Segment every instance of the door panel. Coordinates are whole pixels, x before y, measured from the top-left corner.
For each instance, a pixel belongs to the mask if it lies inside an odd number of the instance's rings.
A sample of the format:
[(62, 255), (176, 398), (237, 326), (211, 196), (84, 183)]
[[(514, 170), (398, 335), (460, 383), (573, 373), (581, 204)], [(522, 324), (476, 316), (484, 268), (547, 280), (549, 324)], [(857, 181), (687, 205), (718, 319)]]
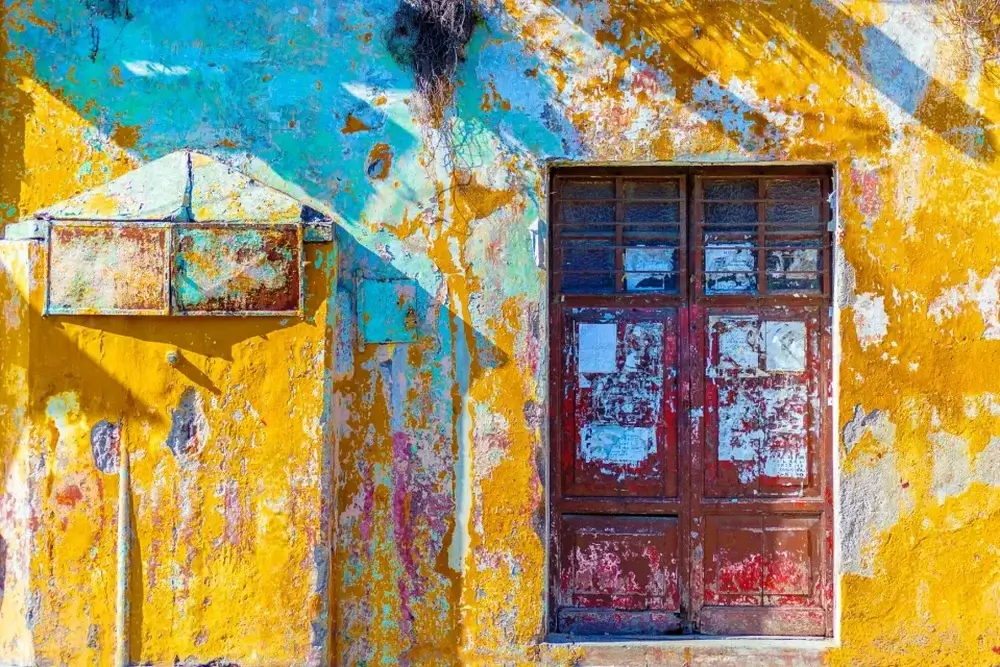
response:
[(710, 516), (705, 518), (705, 554), (706, 570), (705, 603), (709, 605), (722, 604), (731, 606), (742, 605), (761, 605), (763, 592), (763, 533), (761, 516)]
[(674, 631), (680, 627), (679, 555), (677, 519), (668, 517), (590, 516), (565, 515), (563, 519), (562, 558), (559, 599), (561, 603), (558, 622), (561, 631), (584, 634), (629, 631), (641, 633)]
[(657, 498), (677, 497), (678, 490), (677, 461), (677, 331), (675, 310), (665, 309), (575, 308), (567, 311), (565, 333), (563, 491), (566, 496), (619, 496)]
[(828, 323), (820, 306), (726, 307), (692, 309), (699, 335), (694, 337), (695, 356), (705, 360), (699, 377), (692, 378), (695, 410), (703, 416), (691, 428), (697, 448), (691, 465), (703, 470), (692, 487), (692, 553), (702, 552), (701, 562), (692, 563), (691, 616), (701, 633), (730, 635), (763, 634), (819, 636), (829, 633), (830, 578), (828, 570), (833, 540), (823, 538), (831, 529), (823, 423), (829, 395), (823, 359)]
[(821, 516), (768, 516), (763, 519), (763, 605), (768, 606), (799, 606), (818, 605), (821, 568), (820, 553)]
[(705, 359), (704, 408), (706, 426), (705, 453), (705, 491), (707, 496), (719, 498), (766, 496), (817, 496), (820, 409), (818, 316), (815, 309), (735, 309), (709, 310), (707, 322), (707, 354)]

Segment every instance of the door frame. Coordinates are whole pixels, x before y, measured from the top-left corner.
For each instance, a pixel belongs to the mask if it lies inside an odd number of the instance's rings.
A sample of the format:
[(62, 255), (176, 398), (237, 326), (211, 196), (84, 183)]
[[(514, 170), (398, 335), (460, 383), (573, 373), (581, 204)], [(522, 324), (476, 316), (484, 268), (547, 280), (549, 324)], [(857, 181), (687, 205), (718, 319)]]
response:
[[(544, 311), (548, 328), (543, 355), (546, 360), (548, 416), (544, 440), (548, 489), (546, 496), (544, 603), (545, 635), (553, 637), (565, 636), (557, 632), (558, 549), (559, 527), (558, 499), (561, 492), (561, 425), (564, 319), (566, 296), (558, 293), (557, 269), (561, 261), (553, 223), (557, 219), (556, 178), (570, 176), (596, 176), (608, 178), (681, 177), (684, 201), (680, 208), (683, 252), (679, 253), (680, 270), (678, 294), (617, 293), (570, 297), (573, 307), (606, 306), (674, 309), (678, 323), (678, 369), (690, 369), (693, 355), (704, 354), (699, 323), (709, 308), (747, 303), (748, 297), (699, 299), (695, 284), (701, 257), (696, 257), (697, 243), (686, 241), (697, 232), (694, 211), (695, 176), (745, 176), (750, 177), (815, 174), (824, 178), (823, 214), (828, 223), (830, 243), (824, 262), (821, 327), (827, 332), (821, 336), (822, 368), (820, 381), (826, 393), (820, 445), (824, 510), (825, 549), (823, 575), (828, 578), (829, 602), (825, 635), (807, 636), (836, 644), (840, 635), (840, 610), (839, 469), (837, 421), (839, 410), (840, 311), (836, 306), (842, 281), (833, 279), (840, 270), (841, 236), (838, 201), (839, 183), (837, 166), (831, 162), (785, 163), (771, 161), (725, 165), (714, 163), (675, 163), (660, 165), (598, 165), (552, 161), (544, 171), (547, 223), (543, 228), (546, 283)], [(696, 383), (691, 372), (678, 372), (678, 503), (688, 511), (676, 513), (680, 531), (680, 562), (690, 559), (692, 550), (691, 523), (695, 491), (692, 484), (695, 461), (690, 415)], [(681, 600), (691, 602), (691, 580), (698, 565), (693, 562), (680, 570)], [(681, 640), (699, 636), (689, 609), (684, 634), (655, 636), (659, 638)], [(764, 297), (761, 306), (806, 305), (801, 298)], [(612, 635), (613, 640), (641, 641), (650, 635)], [(744, 640), (749, 635), (731, 634), (716, 637), (719, 641)], [(617, 206), (622, 208), (620, 180)], [(767, 639), (795, 636), (774, 634)], [(636, 510), (644, 509), (641, 502), (634, 504)], [(651, 516), (639, 511), (636, 516)]]

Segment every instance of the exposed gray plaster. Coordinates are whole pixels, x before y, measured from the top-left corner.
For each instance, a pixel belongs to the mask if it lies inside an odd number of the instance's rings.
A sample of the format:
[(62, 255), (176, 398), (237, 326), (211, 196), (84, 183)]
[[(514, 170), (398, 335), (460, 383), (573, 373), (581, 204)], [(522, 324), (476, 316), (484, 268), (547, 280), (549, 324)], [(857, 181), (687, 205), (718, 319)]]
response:
[(971, 481), (972, 474), (968, 443), (965, 439), (943, 431), (931, 434), (930, 439), (933, 445), (933, 456), (932, 491), (937, 498), (939, 503), (943, 503), (946, 498), (959, 495), (967, 489)]
[(836, 295), (838, 308), (844, 309), (850, 307), (854, 303), (856, 284), (856, 275), (853, 267), (846, 258), (843, 253), (838, 253), (836, 260), (836, 274), (835, 281), (837, 286)]
[(174, 455), (181, 456), (195, 452), (206, 439), (208, 434), (208, 424), (204, 411), (201, 396), (192, 388), (188, 388), (183, 393), (177, 408), (171, 411), (171, 427), (167, 437), (166, 444)]
[(897, 456), (895, 451), (880, 457), (867, 456), (864, 465), (843, 476), (841, 482), (841, 508), (842, 566), (844, 572), (872, 577), (874, 573), (873, 566), (876, 542), (879, 535), (897, 523), (902, 514), (912, 512), (914, 505), (912, 493), (904, 487), (897, 471)]
[(889, 412), (881, 410), (873, 410), (865, 414), (863, 406), (859, 404), (855, 406), (853, 418), (844, 425), (842, 432), (842, 441), (847, 452), (850, 453), (861, 440), (866, 432), (870, 432), (877, 442), (888, 449), (895, 441), (896, 426), (889, 418)]
[(993, 436), (990, 440), (986, 448), (976, 457), (975, 461), (974, 476), (975, 480), (992, 486), (996, 486), (1000, 487), (1000, 437)]

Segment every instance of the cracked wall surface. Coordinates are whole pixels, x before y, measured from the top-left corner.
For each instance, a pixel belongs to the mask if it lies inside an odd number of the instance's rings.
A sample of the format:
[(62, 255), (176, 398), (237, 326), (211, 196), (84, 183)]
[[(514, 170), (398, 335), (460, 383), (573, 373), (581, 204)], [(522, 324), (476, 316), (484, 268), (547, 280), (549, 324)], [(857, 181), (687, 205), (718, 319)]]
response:
[[(447, 104), (430, 105), (385, 47), (397, 0), (269, 2), (261, 0), (85, 3), (66, 0), (7, 0), (0, 35), (0, 216), (9, 223), (183, 147), (256, 156), (291, 193), (328, 201), (342, 218), (335, 244), (307, 246), (305, 318), (258, 319), (41, 317), (44, 253), (38, 241), (0, 243), (0, 414), (0, 572), (0, 662), (106, 666), (113, 656), (117, 476), (106, 452), (115, 437), (131, 452), (136, 540), (130, 628), (132, 660), (145, 663), (337, 664), (677, 664), (992, 665), (1000, 663), (1000, 560), (998, 313), (997, 72), (969, 52), (934, 2), (711, 2), (484, 0)], [(546, 168), (553, 162), (825, 162), (836, 168), (839, 308), (840, 646), (822, 650), (748, 653), (719, 647), (595, 648), (543, 645), (546, 553), (547, 271), (537, 266), (533, 228), (547, 217)]]

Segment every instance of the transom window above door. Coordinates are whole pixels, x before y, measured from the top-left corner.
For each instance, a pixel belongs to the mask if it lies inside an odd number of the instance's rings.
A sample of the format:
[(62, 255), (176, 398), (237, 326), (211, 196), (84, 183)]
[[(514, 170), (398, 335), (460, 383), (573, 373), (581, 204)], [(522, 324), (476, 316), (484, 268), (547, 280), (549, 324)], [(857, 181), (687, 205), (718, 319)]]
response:
[(590, 171), (556, 173), (552, 202), (556, 293), (573, 294), (645, 293), (686, 294), (685, 278), (692, 277), (700, 295), (805, 295), (830, 294), (829, 177), (811, 168), (793, 171), (759, 172), (716, 170), (693, 176), (687, 173), (619, 175)]

